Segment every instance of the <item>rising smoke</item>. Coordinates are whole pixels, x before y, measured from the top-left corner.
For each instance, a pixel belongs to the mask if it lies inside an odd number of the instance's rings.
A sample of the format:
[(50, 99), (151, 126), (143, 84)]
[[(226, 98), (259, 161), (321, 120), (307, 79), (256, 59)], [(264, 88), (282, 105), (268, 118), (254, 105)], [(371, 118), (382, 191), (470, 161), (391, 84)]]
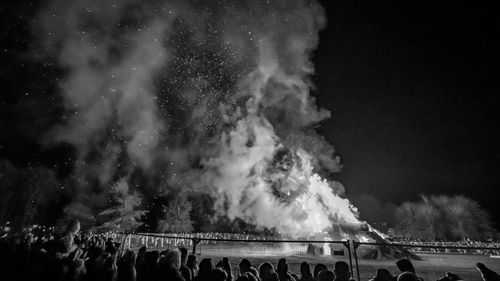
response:
[(65, 121), (46, 135), (49, 143), (65, 142), (74, 145), (78, 152), (74, 175), (80, 187), (76, 200), (106, 187), (121, 178), (130, 178), (139, 173), (146, 179), (140, 184), (153, 191), (163, 181), (162, 188), (174, 190), (198, 190), (214, 196), (217, 214), (272, 228), (294, 238), (332, 230), (332, 225), (358, 225), (356, 211), (347, 200), (340, 197), (343, 191), (341, 183), (327, 181), (319, 176), (340, 170), (339, 159), (335, 157), (333, 147), (314, 131), (314, 126), (331, 116), (328, 111), (317, 107), (310, 93), (312, 86), (310, 76), (315, 72), (310, 57), (318, 42), (318, 33), (326, 21), (321, 7), (314, 1), (104, 1), (100, 0), (82, 1), (57, 0), (49, 3), (40, 13), (40, 24), (37, 28), (45, 54), (55, 59), (67, 72), (59, 87), (66, 107)]

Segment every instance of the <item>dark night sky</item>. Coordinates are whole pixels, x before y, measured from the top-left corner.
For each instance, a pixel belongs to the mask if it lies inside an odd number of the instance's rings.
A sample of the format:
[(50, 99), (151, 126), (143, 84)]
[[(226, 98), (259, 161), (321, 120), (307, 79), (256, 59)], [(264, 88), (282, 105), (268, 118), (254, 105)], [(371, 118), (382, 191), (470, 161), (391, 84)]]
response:
[(407, 5), (372, 2), (368, 5), (357, 6), (351, 1), (325, 1), (329, 21), (328, 28), (321, 33), (320, 46), (315, 56), (318, 103), (332, 111), (332, 118), (326, 122), (321, 130), (334, 144), (345, 166), (341, 177), (349, 194), (367, 193), (383, 201), (397, 201), (416, 198), (420, 193), (437, 194), (441, 193), (469, 195), (486, 206), (499, 223), (498, 184), (500, 180), (498, 169), (500, 162), (498, 148), (500, 144), (497, 124), (500, 118), (499, 103), (496, 98), (499, 90), (498, 78), (500, 58), (499, 23), (492, 7), (441, 3), (428, 4), (417, 2)]
[[(332, 118), (322, 124), (320, 131), (334, 144), (345, 166), (340, 178), (346, 187), (348, 195), (368, 194), (382, 201), (399, 203), (403, 200), (415, 199), (422, 193), (466, 194), (484, 204), (500, 226), (500, 209), (498, 192), (500, 159), (499, 154), (500, 141), (497, 126), (500, 116), (496, 95), (500, 89), (498, 81), (500, 57), (499, 23), (495, 8), (484, 6), (462, 5), (457, 2), (428, 4), (416, 1), (404, 5), (377, 1), (357, 5), (352, 1), (324, 1), (328, 17), (328, 27), (321, 32), (320, 44), (314, 58), (317, 73), (314, 78), (317, 88), (314, 92), (319, 105), (332, 111)], [(27, 25), (37, 6), (25, 1), (2, 1), (1, 18), (1, 97), (0, 112), (1, 116), (0, 157), (9, 158), (16, 162), (38, 161), (53, 163), (71, 150), (63, 147), (51, 152), (41, 152), (33, 131), (46, 129), (57, 117), (54, 112), (30, 113), (29, 108), (57, 101), (57, 97), (41, 94), (53, 91), (55, 85), (48, 82), (40, 84), (33, 77), (57, 77), (56, 70), (49, 65), (32, 65), (22, 54), (30, 48), (30, 37)], [(38, 96), (28, 99), (24, 96), (27, 92)]]

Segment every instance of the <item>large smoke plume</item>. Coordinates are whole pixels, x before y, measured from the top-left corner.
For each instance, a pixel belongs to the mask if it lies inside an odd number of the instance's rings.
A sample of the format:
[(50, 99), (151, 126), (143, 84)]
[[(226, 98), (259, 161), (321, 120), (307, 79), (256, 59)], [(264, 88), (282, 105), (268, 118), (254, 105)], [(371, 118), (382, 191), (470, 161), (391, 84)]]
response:
[(347, 200), (340, 197), (343, 191), (341, 184), (320, 177), (340, 170), (339, 159), (334, 156), (334, 148), (313, 130), (317, 123), (331, 116), (328, 111), (317, 107), (310, 93), (312, 86), (310, 78), (314, 71), (310, 57), (318, 42), (318, 33), (326, 21), (322, 8), (314, 1), (285, 0), (277, 1), (79, 1), (60, 0), (50, 2), (40, 13), (41, 44), (47, 55), (53, 57), (66, 72), (60, 86), (67, 110), (64, 123), (57, 126), (46, 136), (49, 143), (66, 142), (76, 146), (78, 153), (74, 174), (80, 188), (75, 200), (91, 197), (97, 186), (102, 189), (121, 178), (132, 179), (135, 174), (143, 174), (142, 190), (164, 191), (156, 188), (176, 190), (197, 190), (214, 196), (217, 214), (240, 219), (262, 226), (275, 228), (286, 235), (297, 237), (331, 230), (333, 226), (358, 224), (356, 212)]

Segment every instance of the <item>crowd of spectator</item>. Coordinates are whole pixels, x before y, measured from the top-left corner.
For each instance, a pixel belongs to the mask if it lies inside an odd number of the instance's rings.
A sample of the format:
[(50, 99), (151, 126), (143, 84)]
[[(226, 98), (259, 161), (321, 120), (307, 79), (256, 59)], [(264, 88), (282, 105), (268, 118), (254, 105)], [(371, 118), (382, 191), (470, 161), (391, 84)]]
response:
[[(165, 233), (161, 234), (139, 233), (132, 237), (136, 240), (140, 240), (140, 242), (134, 244), (139, 244), (155, 246), (162, 246), (162, 244), (169, 245), (173, 244), (192, 247), (194, 241), (200, 241), (199, 243), (207, 245), (210, 244), (217, 244), (217, 242), (230, 240), (239, 241), (247, 241), (270, 240), (278, 240), (273, 236), (264, 236), (252, 234), (238, 233)], [(122, 238), (127, 234), (120, 233), (109, 233), (108, 236), (118, 237)]]
[[(64, 232), (58, 235), (50, 232), (42, 232), (37, 235), (32, 233), (22, 236), (2, 235), (0, 241), (0, 269), (2, 280), (13, 281), (36, 281), (40, 280), (63, 281), (156, 281), (164, 280), (179, 281), (344, 281), (354, 281), (348, 263), (338, 260), (331, 268), (323, 264), (317, 264), (313, 268), (305, 261), (300, 264), (300, 272), (290, 272), (286, 258), (280, 259), (276, 266), (269, 262), (264, 262), (258, 266), (243, 258), (234, 271), (228, 258), (217, 260), (204, 258), (198, 263), (198, 256), (190, 254), (186, 248), (172, 248), (164, 251), (150, 250), (145, 246), (135, 251), (125, 249), (112, 238), (116, 237), (112, 233), (90, 234), (81, 234), (78, 221), (70, 222)], [(395, 277), (386, 269), (380, 267), (370, 281), (424, 281), (417, 274), (410, 260), (402, 259), (395, 263), (400, 271)], [(484, 281), (500, 281), (500, 276), (479, 262), (476, 267)], [(448, 272), (439, 281), (450, 281), (463, 280), (455, 274)]]
[(405, 245), (412, 246), (407, 249), (413, 251), (427, 251), (431, 252), (454, 253), (483, 254), (481, 255), (500, 255), (500, 242), (496, 241), (486, 241), (488, 242), (480, 241), (465, 240), (461, 241), (425, 241), (417, 239), (401, 238), (394, 238), (389, 241), (392, 243)]

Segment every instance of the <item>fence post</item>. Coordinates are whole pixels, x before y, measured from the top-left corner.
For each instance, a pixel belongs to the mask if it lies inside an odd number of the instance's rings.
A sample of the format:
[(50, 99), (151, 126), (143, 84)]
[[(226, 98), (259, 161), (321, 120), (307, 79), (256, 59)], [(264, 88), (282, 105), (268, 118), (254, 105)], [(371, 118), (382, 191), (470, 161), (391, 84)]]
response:
[(192, 238), (192, 243), (193, 241), (192, 246), (193, 246), (192, 249), (192, 253), (193, 255), (196, 254), (196, 247), (199, 242), (201, 242), (201, 239), (199, 238)]
[(123, 256), (123, 252), (125, 247), (125, 243), (127, 242), (127, 239), (130, 234), (131, 233), (127, 233), (125, 234), (124, 234), (121, 242), (119, 254), (120, 257)]
[(352, 257), (351, 248), (351, 240), (348, 239), (346, 242), (343, 242), (343, 245), (347, 248), (349, 256), (349, 262), (351, 274), (351, 276), (354, 276), (353, 271)]
[(357, 253), (357, 249), (360, 245), (359, 242), (354, 242), (353, 240), (353, 249), (355, 261), (357, 275), (358, 281), (360, 281), (360, 277), (358, 261)]

